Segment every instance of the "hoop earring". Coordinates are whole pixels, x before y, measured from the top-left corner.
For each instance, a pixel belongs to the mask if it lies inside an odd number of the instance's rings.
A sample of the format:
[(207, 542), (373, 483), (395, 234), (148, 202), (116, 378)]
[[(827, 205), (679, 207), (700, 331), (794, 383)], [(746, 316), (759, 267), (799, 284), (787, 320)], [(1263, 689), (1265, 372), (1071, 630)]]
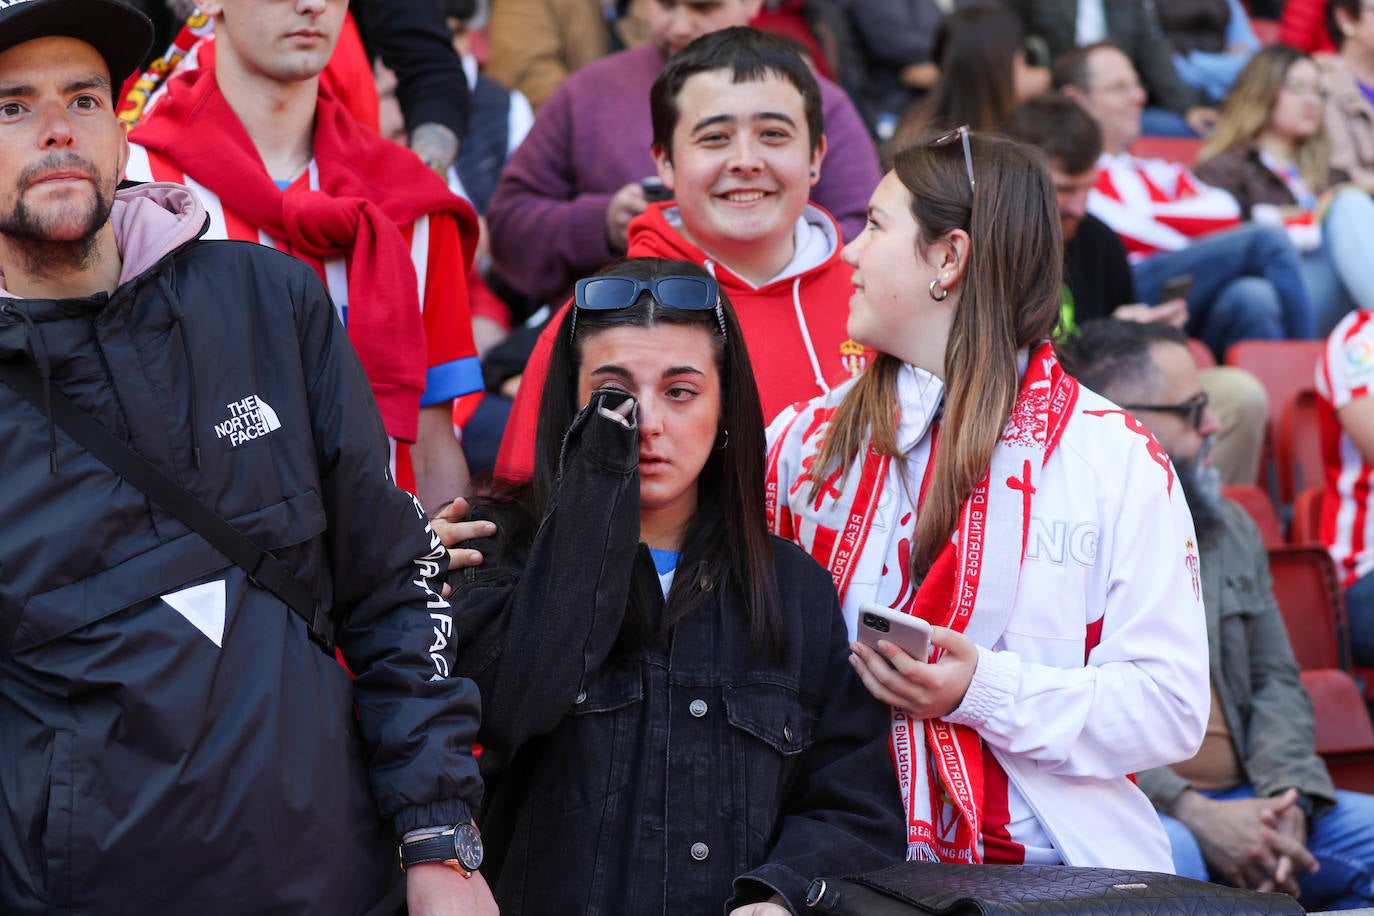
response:
[[(939, 282), (939, 277), (932, 279), (929, 285), (929, 294), (932, 299), (937, 302), (943, 301), (947, 298), (949, 291), (947, 288), (941, 288), (938, 286)], [(937, 296), (937, 288), (940, 294)]]
[(718, 451), (724, 450), (727, 447), (729, 438), (729, 430), (722, 427), (719, 431), (717, 438), (717, 442), (714, 446), (713, 450)]

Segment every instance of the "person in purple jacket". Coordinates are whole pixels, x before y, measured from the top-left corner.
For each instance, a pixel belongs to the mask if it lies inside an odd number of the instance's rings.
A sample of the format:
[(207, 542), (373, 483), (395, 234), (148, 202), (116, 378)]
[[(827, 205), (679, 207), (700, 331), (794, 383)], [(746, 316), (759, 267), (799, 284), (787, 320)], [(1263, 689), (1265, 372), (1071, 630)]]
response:
[[(761, 7), (762, 0), (656, 0), (645, 9), (651, 42), (592, 62), (566, 79), (540, 109), (531, 132), (509, 161), (487, 210), (493, 256), (503, 275), (522, 292), (538, 298), (561, 299), (577, 278), (592, 272), (626, 253), (628, 222), (647, 207), (642, 180), (657, 175), (650, 149), (652, 138), (648, 91), (669, 57), (698, 36), (727, 27), (747, 25)], [(831, 154), (813, 190), (812, 200), (835, 215), (846, 238), (858, 234), (864, 223), (867, 200), (880, 177), (876, 150), (863, 122), (848, 96), (831, 82), (820, 79), (824, 118)]]

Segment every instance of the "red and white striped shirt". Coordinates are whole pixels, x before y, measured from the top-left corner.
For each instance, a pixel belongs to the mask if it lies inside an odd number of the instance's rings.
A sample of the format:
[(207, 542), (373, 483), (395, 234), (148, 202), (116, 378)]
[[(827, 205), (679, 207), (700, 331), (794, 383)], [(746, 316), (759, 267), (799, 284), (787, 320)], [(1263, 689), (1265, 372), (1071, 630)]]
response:
[(1374, 311), (1356, 310), (1347, 315), (1329, 335), (1316, 369), (1320, 431), (1325, 474), (1325, 488), (1319, 533), (1347, 587), (1374, 569), (1374, 531), (1371, 504), (1374, 490), (1371, 486), (1374, 470), (1341, 425), (1336, 412), (1351, 402), (1370, 395), (1374, 379)]
[(1118, 233), (1133, 263), (1160, 251), (1176, 251), (1187, 247), (1193, 239), (1218, 231), (1236, 227), (1241, 221), (1241, 208), (1230, 192), (1203, 183), (1188, 169), (1178, 164), (1158, 159), (1140, 159), (1127, 154), (1104, 154), (1097, 163), (1100, 169), (1096, 185), (1089, 194), (1088, 211)]
[[(410, 246), (412, 263), (418, 280), (427, 352), (427, 379), (420, 406), (441, 404), (483, 388), (481, 370), (472, 336), (462, 246), (457, 223), (448, 213), (422, 217), (400, 231)], [(126, 174), (133, 181), (173, 181), (189, 187), (203, 201), (211, 221), (204, 238), (252, 241), (280, 249), (285, 247), (236, 213), (224, 207), (217, 194), (185, 175), (169, 159), (133, 144)], [(315, 269), (328, 290), (342, 322), (347, 326), (348, 292), (348, 263), (346, 258), (316, 259), (302, 258)], [(416, 491), (408, 444), (392, 439), (392, 473), (398, 485), (412, 492)], [(305, 173), (285, 190), (287, 194), (319, 189), (317, 166), (312, 160)]]

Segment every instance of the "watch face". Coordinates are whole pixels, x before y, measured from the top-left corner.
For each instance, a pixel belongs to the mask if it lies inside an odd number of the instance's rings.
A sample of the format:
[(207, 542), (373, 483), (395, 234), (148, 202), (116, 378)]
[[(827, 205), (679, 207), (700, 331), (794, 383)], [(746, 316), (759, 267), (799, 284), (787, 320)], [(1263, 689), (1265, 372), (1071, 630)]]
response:
[(457, 859), (464, 868), (470, 871), (475, 871), (481, 866), (484, 856), (483, 845), (478, 831), (472, 824), (462, 824), (455, 827), (454, 838), (455, 850)]

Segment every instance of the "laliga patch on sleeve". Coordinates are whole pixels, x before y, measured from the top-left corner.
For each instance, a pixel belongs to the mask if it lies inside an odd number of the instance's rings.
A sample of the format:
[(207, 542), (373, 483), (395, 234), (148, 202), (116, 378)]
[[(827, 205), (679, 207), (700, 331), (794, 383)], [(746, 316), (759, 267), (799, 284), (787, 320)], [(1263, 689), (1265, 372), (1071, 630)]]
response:
[(1344, 345), (1345, 372), (1349, 388), (1355, 388), (1374, 379), (1374, 340), (1362, 333), (1347, 340)]

